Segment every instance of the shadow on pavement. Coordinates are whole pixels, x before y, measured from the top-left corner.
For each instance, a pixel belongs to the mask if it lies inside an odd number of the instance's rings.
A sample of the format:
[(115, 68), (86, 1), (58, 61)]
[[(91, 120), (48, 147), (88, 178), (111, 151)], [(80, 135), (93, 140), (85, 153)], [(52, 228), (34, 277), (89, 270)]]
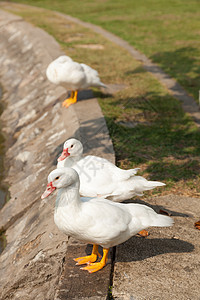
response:
[(192, 252), (194, 249), (194, 245), (188, 242), (182, 240), (174, 239), (163, 238), (163, 239), (159, 238), (151, 239), (146, 239), (139, 237), (134, 236), (130, 239), (124, 243), (118, 246), (117, 247), (118, 252), (121, 254), (117, 256), (117, 260), (121, 262), (139, 261), (155, 256), (168, 253), (179, 253)]

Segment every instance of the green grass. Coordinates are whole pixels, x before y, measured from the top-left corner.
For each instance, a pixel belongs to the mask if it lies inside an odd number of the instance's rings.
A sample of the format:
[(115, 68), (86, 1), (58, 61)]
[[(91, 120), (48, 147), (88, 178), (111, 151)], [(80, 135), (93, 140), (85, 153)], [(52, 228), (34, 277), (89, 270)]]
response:
[[(164, 188), (156, 189), (144, 194), (147, 196), (157, 193), (162, 194), (176, 193), (193, 196), (200, 196), (200, 132), (191, 119), (183, 111), (180, 103), (171, 96), (168, 92), (156, 79), (143, 69), (141, 63), (134, 60), (132, 56), (124, 50), (93, 32), (77, 25), (66, 21), (64, 18), (56, 16), (53, 12), (22, 8), (16, 5), (11, 5), (9, 9), (22, 16), (28, 21), (44, 29), (56, 38), (65, 52), (75, 60), (86, 63), (99, 71), (102, 81), (106, 83), (118, 83), (126, 85), (126, 88), (112, 96), (103, 94), (98, 90), (94, 90), (95, 95), (99, 98), (99, 102), (105, 117), (114, 146), (117, 160), (117, 165), (124, 168), (140, 167), (141, 169), (139, 173), (152, 180), (158, 180), (163, 181), (168, 185)], [(86, 45), (89, 43), (103, 45), (104, 50), (93, 50), (89, 48), (79, 48), (79, 45)], [(127, 125), (131, 124), (134, 128), (129, 128)], [(8, 9), (8, 6), (2, 5), (3, 7)]]
[(200, 23), (199, 0), (147, 0), (143, 1), (119, 0), (86, 0), (82, 1), (66, 0), (27, 0), (15, 1), (13, 2), (19, 2), (42, 7), (62, 12), (92, 23), (97, 24), (123, 38), (140, 51), (144, 53), (163, 68), (168, 73), (173, 77), (197, 100), (198, 96), (200, 77)]

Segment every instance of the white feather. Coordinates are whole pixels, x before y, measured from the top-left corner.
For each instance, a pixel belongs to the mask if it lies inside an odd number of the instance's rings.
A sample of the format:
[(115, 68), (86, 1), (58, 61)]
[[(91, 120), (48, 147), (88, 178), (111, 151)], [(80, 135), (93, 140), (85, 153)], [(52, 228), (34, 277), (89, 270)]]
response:
[[(140, 176), (135, 176), (138, 170), (138, 168), (128, 170), (124, 170), (119, 168), (107, 160), (103, 158), (95, 156), (90, 156), (82, 157), (83, 149), (81, 142), (75, 139), (70, 139), (64, 143), (64, 149), (68, 149), (70, 155), (62, 161), (58, 162), (57, 168), (64, 167), (71, 167), (77, 171), (80, 177), (80, 192), (81, 196), (92, 197), (102, 196), (113, 201), (121, 201), (129, 199), (137, 195), (142, 196), (144, 191), (153, 189), (156, 187), (165, 185), (164, 183), (156, 181), (149, 181), (144, 178)], [(71, 148), (72, 144), (74, 146)]]
[(50, 173), (48, 181), (52, 183), (59, 191), (57, 195), (55, 212), (54, 217), (55, 222), (59, 229), (68, 235), (72, 236), (77, 239), (88, 243), (100, 245), (105, 248), (109, 248), (118, 244), (122, 243), (140, 231), (151, 226), (172, 226), (173, 221), (170, 217), (157, 214), (154, 210), (144, 205), (136, 204), (125, 204), (112, 202), (105, 199), (97, 198), (80, 198), (79, 193), (79, 178), (77, 172), (70, 168), (64, 168), (60, 169), (56, 169)]
[(101, 82), (97, 71), (93, 69), (87, 65), (83, 64), (80, 64), (74, 61), (68, 56), (61, 56), (49, 64), (46, 71), (46, 75), (49, 81), (55, 84), (61, 85), (65, 87), (67, 90), (71, 90), (75, 91), (76, 90), (87, 89), (87, 88), (92, 86), (97, 87), (105, 87), (105, 85)]

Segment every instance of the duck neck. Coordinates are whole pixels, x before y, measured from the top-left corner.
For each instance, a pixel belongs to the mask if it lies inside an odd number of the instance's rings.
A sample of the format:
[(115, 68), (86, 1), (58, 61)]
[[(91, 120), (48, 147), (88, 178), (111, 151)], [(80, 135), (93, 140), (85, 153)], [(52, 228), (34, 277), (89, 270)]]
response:
[(75, 157), (71, 156), (67, 157), (64, 161), (64, 167), (71, 167), (77, 162), (82, 159), (82, 155), (80, 155)]
[(57, 211), (58, 206), (59, 207), (65, 207), (71, 204), (75, 207), (78, 206), (79, 206), (80, 202), (79, 185), (79, 183), (75, 183), (69, 187), (59, 189), (58, 192), (56, 200), (56, 204), (55, 206)]

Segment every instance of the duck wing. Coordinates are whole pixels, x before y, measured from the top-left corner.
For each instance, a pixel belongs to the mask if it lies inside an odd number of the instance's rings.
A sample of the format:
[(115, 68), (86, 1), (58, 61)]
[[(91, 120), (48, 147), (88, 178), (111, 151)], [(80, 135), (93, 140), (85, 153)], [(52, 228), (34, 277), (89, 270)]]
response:
[(77, 162), (72, 166), (78, 173), (80, 177), (80, 192), (82, 196), (87, 196), (94, 197), (102, 195), (103, 196), (110, 195), (114, 192), (116, 188), (119, 183), (121, 184), (124, 180), (126, 180), (132, 176), (137, 172), (137, 169), (128, 170), (128, 171), (120, 169), (113, 164), (107, 160), (99, 157), (93, 156), (86, 156)]
[(80, 211), (80, 214), (76, 215), (76, 219), (79, 224), (78, 226), (81, 228), (81, 235), (84, 240), (88, 242), (100, 244), (102, 246), (106, 248), (112, 247), (125, 241), (143, 229), (153, 226), (165, 227), (173, 225), (173, 221), (170, 217), (158, 214), (151, 208), (147, 206), (139, 204), (124, 204), (111, 202), (104, 199), (100, 199), (94, 198), (95, 199), (90, 199), (84, 202)]
[(109, 195), (105, 195), (105, 198), (109, 200), (116, 201), (121, 201), (129, 199), (135, 196), (142, 196), (144, 191), (150, 190), (155, 188), (158, 187), (165, 186), (165, 183), (164, 183), (157, 181), (149, 181), (143, 177), (139, 176), (133, 176), (128, 179), (129, 180), (125, 180), (120, 184), (116, 185), (113, 193)]
[(114, 201), (121, 201), (132, 198), (137, 195), (142, 196), (144, 191), (152, 189), (158, 186), (163, 186), (166, 184), (156, 181), (149, 181), (144, 178), (140, 176), (135, 176), (139, 168), (127, 170), (123, 170), (119, 168), (107, 160), (99, 157), (93, 156), (87, 156), (77, 162), (73, 167), (78, 173), (80, 177), (80, 195), (85, 196), (93, 197), (102, 196), (107, 199)]
[(159, 227), (165, 227), (172, 226), (174, 222), (172, 218), (159, 214), (158, 214), (151, 208), (145, 205), (138, 204), (134, 203), (135, 204), (127, 204), (125, 209), (131, 214), (132, 218), (131, 224), (130, 222), (129, 225), (129, 229), (131, 233), (131, 234), (135, 234), (135, 227), (139, 228), (139, 227), (144, 229), (152, 226)]
[(77, 221), (82, 231), (81, 233), (82, 239), (84, 239), (88, 242), (96, 243), (108, 248), (114, 245), (118, 244), (121, 239), (125, 234), (127, 230), (132, 218), (131, 214), (123, 209), (119, 206), (115, 206), (112, 204), (117, 204), (108, 201), (104, 199), (99, 199), (95, 198), (83, 203), (80, 213), (77, 217)]
[(55, 84), (59, 84), (64, 86), (69, 89), (76, 90), (80, 89), (81, 88), (85, 85), (86, 79), (86, 75), (85, 77), (84, 71), (81, 65), (71, 60), (72, 61), (65, 60), (67, 61), (55, 61), (51, 63), (48, 67), (46, 71), (47, 78), (52, 82)]
[(106, 87), (106, 85), (101, 82), (99, 76), (98, 72), (94, 69), (83, 63), (79, 64), (81, 65), (83, 69), (86, 76), (86, 85), (88, 85), (84, 88), (86, 88), (90, 86), (102, 87)]

